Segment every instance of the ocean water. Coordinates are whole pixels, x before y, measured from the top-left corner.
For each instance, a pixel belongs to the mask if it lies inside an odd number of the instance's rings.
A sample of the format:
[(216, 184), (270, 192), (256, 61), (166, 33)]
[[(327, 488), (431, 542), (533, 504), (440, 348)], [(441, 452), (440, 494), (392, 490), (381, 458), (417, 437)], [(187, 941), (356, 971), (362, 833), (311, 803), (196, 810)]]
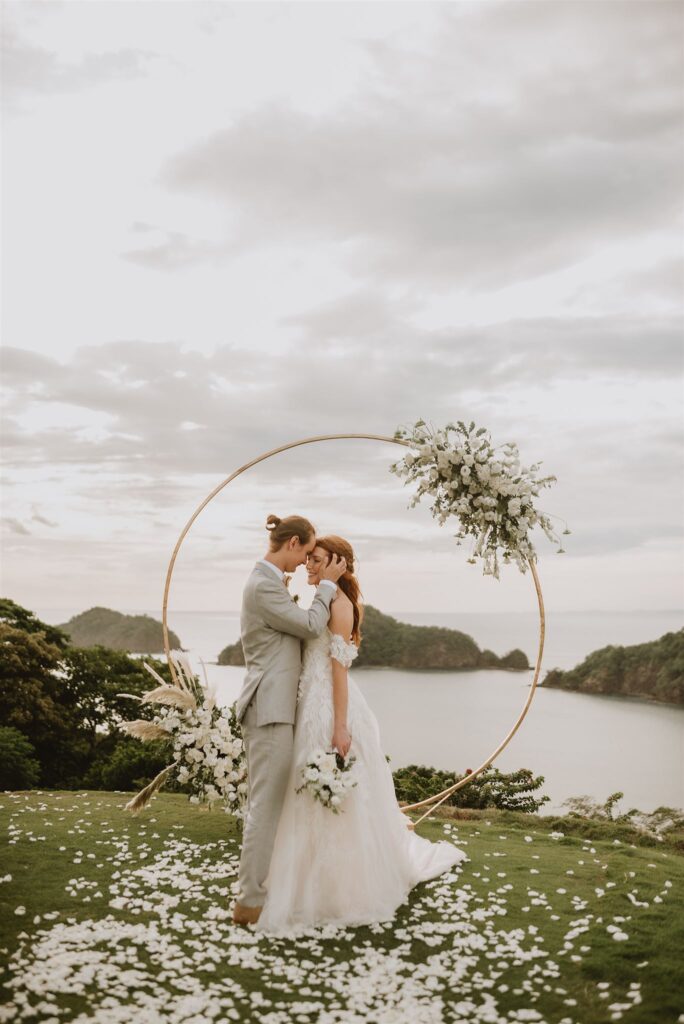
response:
[[(540, 813), (564, 812), (563, 803), (570, 796), (587, 795), (602, 802), (616, 790), (625, 793), (619, 809), (637, 807), (648, 812), (659, 806), (684, 807), (684, 709), (640, 700), (569, 693), (538, 686), (523, 722), (493, 763), (503, 772), (525, 767), (546, 779), (539, 792), (550, 797)], [(533, 674), (498, 671), (459, 672), (410, 672), (391, 669), (359, 669), (350, 671), (379, 722), (384, 749), (394, 769), (415, 762), (458, 772), (479, 767), (497, 750), (512, 729), (526, 702)], [(633, 644), (655, 639), (684, 625), (684, 613), (670, 611), (613, 613), (597, 612), (555, 613), (547, 611), (540, 684), (549, 668), (572, 668), (593, 650), (611, 644)], [(202, 664), (223, 705), (234, 701), (240, 690), (245, 670), (214, 664), (220, 648), (239, 639), (239, 618), (236, 612), (171, 612), (168, 625), (178, 634), (197, 672), (202, 673)], [(535, 664), (539, 642), (539, 620), (531, 613), (445, 615), (395, 612), (395, 618), (418, 625), (429, 624), (459, 629), (471, 635), (479, 646), (503, 655), (516, 646), (525, 651), (531, 664)], [(48, 623), (65, 622), (76, 610), (36, 609), (36, 614)], [(141, 609), (159, 619), (159, 610)]]

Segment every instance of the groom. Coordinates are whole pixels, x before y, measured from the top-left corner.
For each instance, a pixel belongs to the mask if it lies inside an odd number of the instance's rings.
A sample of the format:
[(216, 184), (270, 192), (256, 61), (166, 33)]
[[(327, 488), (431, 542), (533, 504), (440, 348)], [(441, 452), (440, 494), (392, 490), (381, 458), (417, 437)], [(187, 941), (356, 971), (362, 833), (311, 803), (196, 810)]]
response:
[(267, 891), (264, 885), (268, 872), (292, 757), (296, 703), (301, 664), (301, 640), (318, 637), (328, 623), (330, 604), (337, 591), (337, 581), (345, 571), (346, 561), (334, 555), (324, 570), (310, 610), (300, 609), (288, 592), (283, 576), (305, 563), (316, 544), (314, 526), (301, 516), (278, 517), (269, 515), (266, 526), (270, 531), (269, 552), (257, 561), (244, 588), (241, 615), (241, 637), (247, 672), (236, 706), (236, 714), (242, 730), (246, 756), (249, 788), (239, 870), (239, 895), (232, 912), (235, 924), (253, 924), (258, 920)]

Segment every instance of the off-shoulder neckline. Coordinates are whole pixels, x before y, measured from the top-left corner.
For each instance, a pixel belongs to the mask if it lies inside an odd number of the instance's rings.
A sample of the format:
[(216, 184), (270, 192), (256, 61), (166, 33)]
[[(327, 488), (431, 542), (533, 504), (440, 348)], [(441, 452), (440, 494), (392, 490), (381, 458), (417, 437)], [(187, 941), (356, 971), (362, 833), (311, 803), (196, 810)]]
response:
[(358, 650), (357, 646), (351, 640), (345, 641), (343, 637), (339, 634), (334, 633), (330, 630), (329, 626), (326, 626), (327, 631), (329, 632), (331, 636), (340, 636), (341, 639), (343, 639), (343, 642), (351, 646), (354, 646)]

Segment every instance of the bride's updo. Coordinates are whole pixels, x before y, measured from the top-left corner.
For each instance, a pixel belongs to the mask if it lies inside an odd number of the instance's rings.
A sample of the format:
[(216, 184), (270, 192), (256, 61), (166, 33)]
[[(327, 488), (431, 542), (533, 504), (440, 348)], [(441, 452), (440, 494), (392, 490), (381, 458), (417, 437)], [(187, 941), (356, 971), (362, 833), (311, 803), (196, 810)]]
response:
[(360, 600), (362, 596), (355, 570), (354, 552), (350, 544), (344, 539), (334, 534), (316, 538), (316, 546), (322, 548), (330, 555), (335, 554), (346, 559), (346, 568), (342, 576), (338, 579), (337, 584), (352, 602), (353, 608), (353, 617), (352, 640), (358, 647), (361, 640), (361, 626), (363, 619), (363, 606)]
[(274, 552), (280, 549), (291, 537), (296, 536), (302, 545), (307, 544), (315, 534), (315, 528), (306, 518), (295, 515), (288, 516), (282, 519), (276, 515), (270, 514), (266, 521), (266, 528), (269, 533), (269, 541), (270, 551)]

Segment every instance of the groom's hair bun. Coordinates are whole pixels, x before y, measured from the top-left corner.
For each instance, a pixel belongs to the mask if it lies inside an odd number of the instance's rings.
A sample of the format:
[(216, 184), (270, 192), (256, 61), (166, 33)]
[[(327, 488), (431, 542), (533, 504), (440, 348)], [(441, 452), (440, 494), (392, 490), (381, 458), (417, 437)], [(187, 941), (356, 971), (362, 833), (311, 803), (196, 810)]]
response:
[(266, 529), (269, 533), (270, 545), (270, 551), (278, 551), (282, 545), (294, 536), (298, 538), (299, 542), (303, 545), (309, 542), (315, 534), (315, 528), (308, 519), (297, 515), (288, 516), (282, 519), (275, 515), (269, 515), (265, 523)]

